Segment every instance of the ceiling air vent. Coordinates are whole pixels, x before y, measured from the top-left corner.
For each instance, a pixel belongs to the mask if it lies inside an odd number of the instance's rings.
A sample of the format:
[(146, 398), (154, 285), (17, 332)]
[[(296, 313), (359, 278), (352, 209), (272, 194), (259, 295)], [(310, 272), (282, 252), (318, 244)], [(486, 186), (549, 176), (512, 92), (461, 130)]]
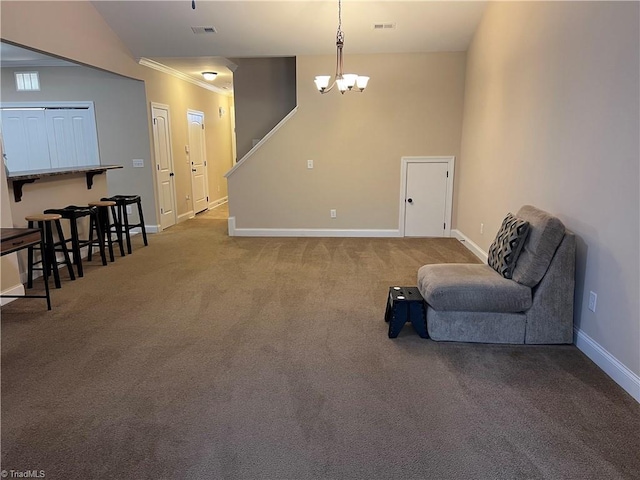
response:
[(212, 34), (217, 33), (217, 31), (215, 27), (211, 26), (207, 26), (205, 27), (191, 27), (192, 31), (196, 34)]
[(396, 29), (396, 24), (394, 23), (377, 23), (373, 25), (373, 29), (376, 30), (381, 30)]

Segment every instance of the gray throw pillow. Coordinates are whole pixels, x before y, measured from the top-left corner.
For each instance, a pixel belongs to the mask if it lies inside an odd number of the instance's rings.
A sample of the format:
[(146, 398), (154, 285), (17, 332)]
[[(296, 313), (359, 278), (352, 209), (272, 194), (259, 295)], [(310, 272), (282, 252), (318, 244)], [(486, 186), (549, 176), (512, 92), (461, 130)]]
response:
[(488, 261), (488, 265), (495, 270), (505, 278), (511, 279), (513, 274), (517, 259), (522, 249), (529, 231), (529, 223), (508, 213), (503, 222), (489, 250)]

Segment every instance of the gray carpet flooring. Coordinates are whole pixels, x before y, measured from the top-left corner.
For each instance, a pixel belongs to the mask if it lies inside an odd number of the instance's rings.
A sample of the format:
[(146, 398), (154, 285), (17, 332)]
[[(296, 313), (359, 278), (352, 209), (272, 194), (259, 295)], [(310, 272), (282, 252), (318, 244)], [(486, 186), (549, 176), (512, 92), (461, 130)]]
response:
[(397, 339), (389, 340), (383, 315), (389, 285), (414, 285), (418, 267), (426, 263), (476, 261), (455, 239), (228, 238), (224, 210), (220, 208), (151, 236), (148, 248), (135, 236), (133, 253), (105, 267), (94, 261), (86, 269), (85, 277), (53, 291), (53, 311), (47, 312), (43, 300), (18, 300), (2, 308), (1, 355), (2, 468), (9, 471), (44, 470), (47, 479), (622, 479), (640, 479), (640, 406), (573, 346), (511, 346), (439, 343), (419, 338), (408, 324)]

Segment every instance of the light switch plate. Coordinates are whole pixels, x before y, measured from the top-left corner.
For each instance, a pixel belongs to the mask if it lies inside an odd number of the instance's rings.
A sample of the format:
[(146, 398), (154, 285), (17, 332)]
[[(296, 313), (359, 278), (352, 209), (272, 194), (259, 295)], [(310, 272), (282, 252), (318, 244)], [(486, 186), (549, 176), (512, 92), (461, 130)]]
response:
[(142, 159), (133, 159), (132, 162), (134, 168), (143, 168), (144, 166), (144, 160)]

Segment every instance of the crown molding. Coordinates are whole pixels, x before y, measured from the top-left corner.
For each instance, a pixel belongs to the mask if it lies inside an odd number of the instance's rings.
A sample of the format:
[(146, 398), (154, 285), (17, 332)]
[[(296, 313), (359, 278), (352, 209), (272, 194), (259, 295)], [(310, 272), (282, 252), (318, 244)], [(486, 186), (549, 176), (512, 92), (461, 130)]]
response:
[(137, 61), (141, 65), (175, 77), (216, 93), (227, 96), (232, 96), (231, 92), (209, 84), (203, 81), (196, 80), (192, 77), (172, 68), (160, 63), (144, 57), (142, 57)]

